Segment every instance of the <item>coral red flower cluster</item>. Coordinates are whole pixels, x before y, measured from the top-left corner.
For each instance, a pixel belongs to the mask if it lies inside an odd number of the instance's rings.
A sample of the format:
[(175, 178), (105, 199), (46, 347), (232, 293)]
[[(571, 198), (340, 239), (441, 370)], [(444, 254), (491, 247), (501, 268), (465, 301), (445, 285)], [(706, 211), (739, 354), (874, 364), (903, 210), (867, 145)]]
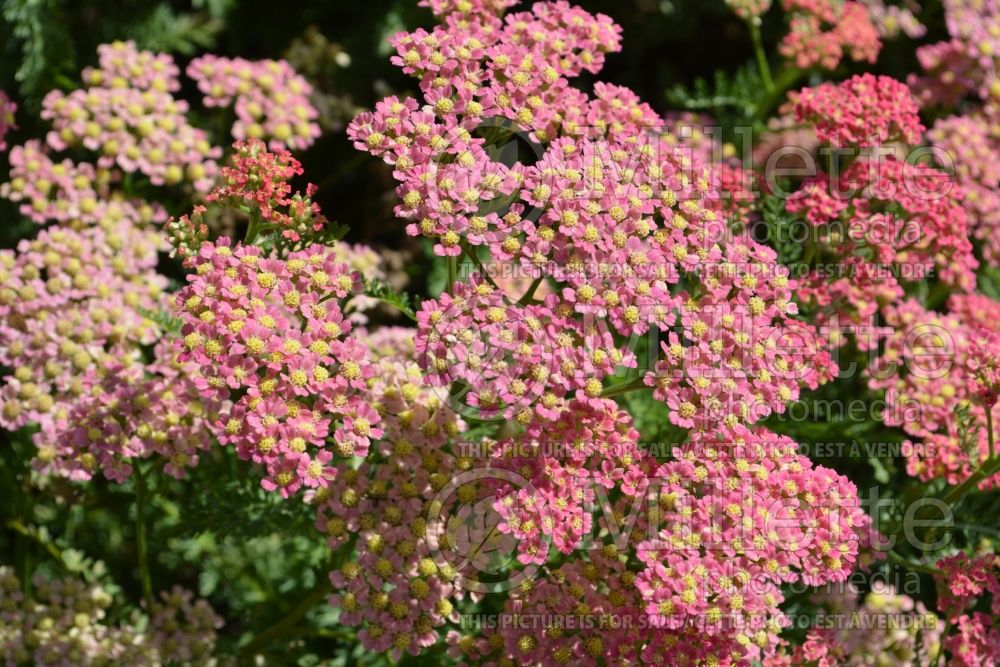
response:
[(231, 166), (223, 167), (221, 183), (207, 195), (206, 200), (235, 208), (239, 208), (250, 214), (252, 219), (272, 226), (280, 231), (282, 236), (292, 241), (299, 241), (303, 236), (321, 230), (327, 221), (311, 198), (317, 188), (312, 183), (308, 186), (304, 195), (297, 192), (293, 194), (289, 180), (302, 173), (301, 164), (287, 150), (276, 153), (269, 152), (260, 140), (234, 143), (235, 152)]
[(860, 147), (881, 146), (898, 140), (911, 145), (919, 143), (925, 129), (919, 118), (917, 105), (906, 85), (889, 77), (862, 74), (839, 84), (826, 83), (814, 88), (804, 88), (793, 96), (794, 112), (797, 120), (813, 125), (820, 140), (839, 148), (849, 146)]
[(779, 47), (780, 53), (801, 68), (819, 67), (829, 70), (835, 69), (845, 56), (854, 61), (874, 63), (882, 47), (879, 34), (865, 5), (860, 2), (849, 0), (842, 2), (835, 0), (781, 0), (782, 8), (790, 15), (789, 28)]

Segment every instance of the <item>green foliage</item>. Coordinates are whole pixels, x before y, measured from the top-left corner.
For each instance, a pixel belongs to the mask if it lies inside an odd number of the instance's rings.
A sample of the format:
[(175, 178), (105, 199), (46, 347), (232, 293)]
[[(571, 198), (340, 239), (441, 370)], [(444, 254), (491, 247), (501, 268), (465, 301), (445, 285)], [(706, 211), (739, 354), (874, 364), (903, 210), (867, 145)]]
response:
[[(224, 26), (224, 22), (219, 18), (214, 18), (209, 14), (176, 13), (168, 4), (160, 4), (155, 7), (145, 20), (134, 27), (133, 35), (139, 47), (155, 51), (191, 55), (213, 45), (217, 34)], [(226, 2), (216, 2), (217, 10), (226, 8)]]
[(71, 65), (75, 57), (72, 47), (73, 43), (65, 24), (53, 19), (63, 3), (59, 0), (4, 0), (2, 7), (2, 19), (9, 25), (12, 36), (21, 46), (21, 60), (14, 77), (19, 82), (22, 98), (37, 102), (49, 90), (67, 82), (72, 72)]
[(793, 266), (803, 261), (806, 249), (801, 240), (806, 222), (788, 213), (785, 209), (785, 199), (772, 194), (766, 194), (758, 202), (759, 210), (761, 218), (760, 223), (763, 240), (777, 252), (779, 262), (787, 266)]
[(192, 7), (195, 11), (178, 11), (173, 2), (138, 3), (127, 0), (112, 0), (98, 4), (61, 0), (3, 0), (0, 13), (10, 34), (12, 46), (19, 46), (21, 55), (15, 73), (21, 100), (32, 109), (37, 109), (44, 94), (55, 88), (69, 89), (75, 87), (79, 72), (85, 64), (93, 62), (97, 45), (115, 40), (133, 39), (140, 47), (170, 53), (190, 55), (213, 46), (229, 12), (236, 8), (235, 0), (193, 0)]
[(698, 78), (689, 87), (681, 84), (676, 85), (667, 92), (667, 100), (673, 106), (688, 110), (709, 113), (725, 127), (732, 127), (752, 123), (758, 110), (765, 100), (764, 85), (754, 63), (748, 63), (731, 74), (724, 70), (717, 70), (712, 79)]
[(987, 296), (995, 300), (1000, 301), (1000, 267), (984, 265), (980, 269), (978, 276), (978, 289)]
[(399, 292), (382, 280), (375, 278), (371, 278), (366, 281), (364, 293), (366, 296), (377, 299), (386, 304), (399, 311), (409, 319), (415, 322), (416, 318), (415, 310), (418, 306), (414, 306), (412, 297), (407, 293)]
[(144, 317), (154, 322), (166, 333), (172, 335), (178, 335), (181, 331), (184, 322), (179, 318), (173, 316), (169, 313), (163, 310), (154, 311), (141, 307), (137, 307), (137, 312)]
[(669, 411), (664, 403), (653, 398), (651, 391), (640, 391), (622, 395), (619, 399), (619, 403), (633, 416), (635, 426), (639, 431), (641, 444), (650, 445), (653, 452), (658, 455), (663, 454), (667, 449), (661, 445), (667, 446), (683, 442), (686, 436), (686, 431), (671, 424), (669, 420)]

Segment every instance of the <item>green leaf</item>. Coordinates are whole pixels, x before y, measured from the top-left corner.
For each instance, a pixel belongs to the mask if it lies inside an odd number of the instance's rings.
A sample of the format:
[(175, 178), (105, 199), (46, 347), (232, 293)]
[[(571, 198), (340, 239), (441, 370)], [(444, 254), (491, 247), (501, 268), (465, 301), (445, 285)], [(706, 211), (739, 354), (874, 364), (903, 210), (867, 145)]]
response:
[(169, 334), (176, 335), (181, 332), (183, 325), (183, 321), (179, 318), (173, 316), (165, 311), (161, 310), (155, 311), (140, 307), (136, 309), (142, 316), (156, 323), (165, 332)]
[(415, 309), (410, 294), (399, 292), (383, 281), (377, 278), (367, 279), (365, 286), (364, 294), (369, 297), (374, 298), (398, 310), (411, 320), (416, 321)]
[(190, 56), (201, 49), (210, 48), (214, 43), (217, 33), (224, 27), (224, 23), (218, 18), (205, 14), (176, 14), (168, 4), (160, 4), (150, 14), (144, 23), (138, 24), (132, 31), (132, 35), (139, 47), (160, 52), (175, 52)]

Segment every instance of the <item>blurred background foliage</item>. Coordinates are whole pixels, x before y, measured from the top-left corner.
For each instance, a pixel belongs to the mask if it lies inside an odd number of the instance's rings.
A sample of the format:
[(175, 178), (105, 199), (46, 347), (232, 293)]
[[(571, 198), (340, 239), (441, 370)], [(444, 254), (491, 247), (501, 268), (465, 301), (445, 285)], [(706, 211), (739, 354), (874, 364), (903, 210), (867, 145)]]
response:
[[(48, 129), (37, 113), (48, 90), (77, 88), (81, 68), (95, 63), (97, 45), (118, 39), (133, 39), (143, 48), (173, 53), (183, 70), (190, 58), (205, 51), (250, 59), (287, 57), (315, 86), (325, 135), (300, 157), (308, 180), (321, 186), (316, 198), (330, 219), (351, 226), (347, 240), (373, 245), (397, 271), (407, 274), (407, 290), (417, 295), (433, 293), (444, 272), (391, 215), (395, 197), (386, 165), (354, 149), (341, 130), (350, 116), (387, 95), (413, 93), (415, 83), (390, 64), (387, 37), (400, 30), (433, 25), (431, 13), (411, 0), (385, 0), (313, 2), (250, 0), (0, 0), (0, 86), (19, 104), (18, 129), (7, 137), (11, 145), (43, 135)], [(150, 529), (153, 581), (159, 589), (177, 583), (201, 592), (227, 620), (222, 647), (232, 654), (319, 590), (331, 558), (309, 508), (261, 491), (258, 478), (227, 449), (206, 454), (203, 464), (181, 483), (150, 470), (152, 488), (146, 514)], [(574, 0), (588, 10), (610, 14), (624, 29), (624, 52), (611, 55), (600, 78), (632, 88), (659, 111), (687, 109), (712, 113), (725, 128), (746, 120), (761, 94), (746, 26), (728, 11), (722, 0)], [(135, 495), (133, 487), (96, 480), (82, 487), (59, 481), (40, 489), (29, 484), (30, 433), (0, 434), (0, 561), (55, 574), (70, 571), (123, 592), (132, 602), (142, 599), (135, 555)], [(336, 622), (336, 611), (318, 604), (305, 619), (277, 631), (267, 652), (268, 664), (317, 665), (382, 664), (386, 661), (362, 654)], [(884, 427), (873, 414), (856, 421), (827, 414), (809, 414), (802, 421), (775, 417), (768, 426), (812, 447), (816, 442), (900, 443), (902, 432)], [(903, 459), (863, 446), (820, 461), (850, 475), (863, 494), (873, 485), (889, 486), (898, 501), (936, 491), (906, 476)], [(642, 430), (643, 442), (664, 442), (676, 437), (662, 406), (641, 393), (621, 398)], [(916, 68), (913, 41), (901, 36), (887, 44), (873, 70), (903, 78)], [(0, 247), (11, 247), (36, 230), (6, 201), (0, 201)], [(960, 540), (971, 542), (996, 537), (974, 519), (997, 494), (970, 497), (958, 515), (965, 524)], [(831, 402), (876, 399), (858, 374), (824, 388), (815, 398)], [(945, 34), (940, 2), (926, 2), (920, 18), (929, 29), (921, 43), (939, 41)], [(762, 34), (771, 57), (784, 31), (784, 17), (777, 6), (765, 18)], [(197, 92), (189, 82), (180, 95), (190, 102), (195, 123), (208, 129), (226, 126), (200, 106)], [(882, 509), (884, 528), (899, 519), (899, 503)], [(984, 291), (1000, 297), (1000, 275), (985, 278)], [(861, 353), (847, 349), (842, 363), (867, 363)], [(930, 580), (920, 587), (929, 608), (934, 606)], [(790, 602), (797, 610), (807, 609), (807, 596), (797, 595)], [(213, 141), (226, 145), (230, 138), (215, 130)], [(0, 153), (0, 173), (7, 174), (6, 157)], [(178, 195), (174, 213), (188, 206)], [(845, 67), (833, 79), (853, 73)]]

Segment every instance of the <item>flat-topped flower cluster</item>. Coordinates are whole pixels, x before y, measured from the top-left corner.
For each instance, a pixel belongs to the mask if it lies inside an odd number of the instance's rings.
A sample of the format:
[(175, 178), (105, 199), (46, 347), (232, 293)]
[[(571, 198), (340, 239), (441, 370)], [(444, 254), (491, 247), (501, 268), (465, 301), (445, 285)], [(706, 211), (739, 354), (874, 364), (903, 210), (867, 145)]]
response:
[[(400, 231), (423, 240), (446, 281), (415, 306), (387, 287), (379, 255), (370, 248), (339, 242), (291, 150), (306, 149), (320, 134), (310, 83), (282, 61), (199, 56), (186, 67), (208, 108), (233, 111), (229, 157), (192, 123), (174, 59), (121, 42), (103, 46), (78, 91), (49, 93), (42, 108), (52, 132), (10, 149), (11, 176), (0, 192), (41, 229), (0, 258), (0, 427), (33, 427), (34, 476), (134, 483), (138, 521), (146, 473), (183, 477), (228, 447), (276, 502), (305, 502), (331, 552), (329, 580), (317, 589), (365, 650), (401, 657), (445, 653), (467, 665), (660, 664), (724, 665), (861, 664), (878, 650), (905, 664), (933, 665), (944, 650), (958, 666), (1000, 660), (1000, 636), (985, 609), (997, 611), (997, 560), (990, 551), (952, 553), (915, 566), (937, 578), (942, 620), (892, 588), (861, 593), (844, 581), (873, 562), (876, 532), (849, 477), (808, 459), (778, 425), (791, 404), (836, 379), (844, 349), (872, 354), (859, 387), (901, 408), (879, 418), (911, 446), (907, 474), (953, 486), (948, 499), (1000, 481), (994, 429), (1000, 386), (1000, 304), (975, 290), (982, 271), (997, 264), (996, 63), (997, 2), (946, 2), (950, 41), (920, 48), (923, 73), (906, 82), (867, 73), (793, 92), (764, 141), (782, 145), (795, 135), (830, 161), (793, 185), (780, 215), (801, 218), (810, 237), (797, 273), (783, 248), (752, 233), (776, 218), (760, 201), (776, 196), (760, 154), (743, 163), (713, 154), (708, 135), (681, 131), (699, 115), (661, 115), (626, 88), (598, 80), (585, 91), (573, 80), (594, 77), (621, 44), (622, 30), (611, 18), (554, 0), (509, 13), (516, 0), (425, 0), (438, 24), (391, 37), (392, 63), (417, 81), (418, 97), (389, 96), (353, 119), (346, 134), (355, 147), (384, 161), (395, 182)], [(73, 580), (50, 584), (40, 577), (31, 600), (8, 570), (0, 567), (0, 644), (16, 663), (210, 664), (220, 618), (188, 592), (144, 592), (148, 623), (109, 622), (107, 594)], [(873, 63), (896, 22), (918, 35), (913, 10), (872, 1), (780, 0), (789, 26), (778, 52), (800, 69), (834, 71), (844, 60)], [(831, 613), (926, 624), (922, 634), (810, 630), (801, 645), (788, 645), (788, 587), (842, 584), (847, 594), (819, 599)], [(462, 618), (486, 609), (532, 623), (468, 628)], [(756, 32), (771, 1), (726, 2)], [(656, 415), (670, 454), (647, 448), (643, 409)], [(155, 194), (167, 186), (187, 200), (187, 214), (171, 218)], [(380, 326), (379, 299), (414, 319), (410, 328)], [(925, 142), (940, 150), (924, 160), (905, 159), (892, 150)], [(168, 252), (188, 275), (176, 289), (161, 272)], [(963, 112), (924, 127), (922, 110), (959, 106)], [(12, 121), (9, 100), (0, 95), (0, 143)]]

